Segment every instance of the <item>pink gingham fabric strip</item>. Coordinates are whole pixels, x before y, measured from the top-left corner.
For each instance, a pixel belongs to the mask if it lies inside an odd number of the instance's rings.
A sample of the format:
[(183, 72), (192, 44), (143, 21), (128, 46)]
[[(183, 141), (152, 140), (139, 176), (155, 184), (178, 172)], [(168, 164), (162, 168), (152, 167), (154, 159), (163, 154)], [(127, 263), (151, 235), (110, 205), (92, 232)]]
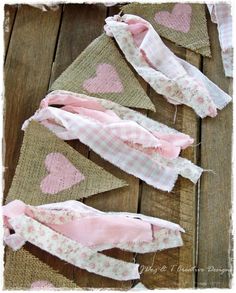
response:
[(225, 72), (225, 75), (229, 77), (233, 77), (233, 50), (232, 27), (232, 22), (231, 5), (226, 3), (218, 3), (214, 4), (207, 4), (209, 12), (210, 12), (212, 22), (216, 23), (217, 25), (219, 37), (220, 44), (222, 52), (222, 59)]
[[(68, 201), (39, 206), (35, 206), (25, 205), (21, 200), (15, 200), (3, 207), (4, 225), (5, 230), (13, 229), (15, 234), (6, 233), (4, 240), (5, 244), (16, 250), (20, 249), (27, 241), (34, 245), (51, 254), (76, 266), (97, 274), (118, 280), (126, 280), (139, 278), (138, 268), (138, 264), (129, 263), (114, 259), (98, 253), (100, 251), (115, 247), (132, 252), (143, 253), (156, 251), (181, 246), (183, 245), (181, 234), (184, 230), (177, 224), (156, 218), (150, 217), (140, 214), (128, 213), (102, 212), (77, 201)], [(91, 217), (95, 218), (99, 225), (99, 229), (96, 228), (95, 222), (90, 222)], [(9, 242), (10, 236), (23, 241), (15, 242)], [(147, 234), (141, 232), (142, 228)], [(140, 232), (136, 229), (141, 228)], [(93, 231), (87, 232), (93, 228)]]
[(181, 60), (175, 56), (163, 42), (150, 23), (137, 16), (126, 14), (122, 16), (117, 15), (106, 19), (105, 31), (109, 36), (113, 36), (127, 59), (143, 79), (150, 84), (156, 92), (163, 95), (171, 103), (176, 105), (183, 104), (190, 106), (202, 118), (207, 116), (214, 117), (217, 115), (217, 109), (222, 109), (231, 101), (231, 97), (225, 93), (202, 74), (198, 69), (187, 62)]
[(108, 134), (112, 134), (114, 135), (129, 145), (139, 146), (144, 152), (158, 153), (164, 157), (171, 159), (178, 157), (181, 149), (188, 147), (194, 140), (187, 135), (180, 133), (167, 134), (159, 131), (152, 131), (147, 129), (135, 121), (120, 118), (113, 110), (104, 108), (99, 101), (93, 101), (93, 106), (90, 99), (86, 98), (86, 96), (82, 97), (62, 92), (57, 92), (48, 95), (45, 99), (42, 100), (40, 107), (44, 108), (53, 105), (62, 105), (63, 110), (86, 117), (87, 119), (91, 119), (101, 125)]
[[(24, 130), (31, 119), (38, 121), (48, 128), (60, 138), (64, 140), (74, 139), (78, 139), (92, 149), (102, 157), (123, 170), (141, 179), (154, 187), (167, 191), (171, 191), (179, 173), (187, 175), (185, 176), (194, 182), (201, 176), (202, 169), (192, 164), (183, 164), (180, 158), (173, 159), (176, 160), (180, 159), (180, 165), (177, 160), (178, 166), (172, 168), (168, 167), (168, 162), (174, 161), (164, 157), (158, 152), (153, 152), (153, 149), (143, 149), (141, 144), (131, 145), (126, 141), (121, 139), (118, 135), (111, 132), (107, 133), (107, 127), (95, 120), (83, 115), (66, 111), (62, 108), (56, 108), (48, 106), (37, 111), (34, 116), (24, 123), (23, 128)], [(162, 132), (158, 132), (162, 139), (168, 140), (172, 143), (171, 138), (178, 138), (175, 142), (184, 148), (193, 141), (187, 136), (174, 131), (173, 135), (170, 130), (167, 137)], [(72, 93), (66, 92), (65, 95), (71, 95), (75, 100), (76, 96)], [(148, 128), (149, 127), (136, 128), (141, 129), (145, 128), (144, 136), (146, 135)], [(135, 127), (139, 126), (141, 127), (140, 123), (135, 122)], [(80, 99), (88, 97), (83, 95), (79, 95)], [(152, 127), (152, 133), (155, 133), (156, 129)], [(129, 134), (124, 131), (124, 136)], [(136, 131), (133, 131), (137, 139)], [(163, 161), (158, 159), (163, 157)], [(185, 173), (183, 170), (189, 170)], [(96, 101), (94, 98), (89, 99)], [(54, 95), (51, 92), (51, 97)], [(60, 94), (60, 100), (62, 97)], [(160, 129), (160, 127), (155, 128)]]

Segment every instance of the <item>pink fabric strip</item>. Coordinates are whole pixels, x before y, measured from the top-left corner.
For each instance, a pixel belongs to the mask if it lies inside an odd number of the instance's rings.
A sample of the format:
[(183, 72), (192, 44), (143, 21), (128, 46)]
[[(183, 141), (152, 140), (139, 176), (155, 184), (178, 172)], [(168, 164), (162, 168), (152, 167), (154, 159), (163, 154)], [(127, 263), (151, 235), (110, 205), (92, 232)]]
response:
[(96, 214), (93, 213), (84, 215), (76, 216), (73, 214), (64, 211), (53, 211), (42, 208), (33, 207), (24, 205), (21, 201), (14, 201), (3, 207), (3, 215), (8, 219), (23, 214), (31, 217), (38, 221), (39, 221), (56, 231), (71, 239), (76, 241), (86, 246), (105, 244), (106, 242), (113, 243), (125, 242), (152, 241), (152, 226), (147, 222), (121, 216)]
[(127, 59), (144, 79), (159, 93), (165, 96), (172, 104), (185, 104), (193, 108), (198, 115), (203, 118), (207, 116), (215, 117), (217, 113), (217, 108), (221, 109), (231, 101), (231, 97), (214, 85), (214, 90), (212, 90), (212, 84), (198, 69), (187, 62), (183, 62), (172, 53), (164, 44), (159, 36), (153, 28), (150, 23), (137, 16), (131, 15), (125, 15), (121, 17), (120, 16), (108, 17), (106, 23), (105, 29), (108, 35), (113, 36)]
[(152, 231), (152, 224), (156, 229), (165, 228), (183, 231), (181, 227), (170, 222), (155, 218), (147, 217), (143, 215), (122, 213), (104, 213), (86, 206), (86, 210), (83, 209), (83, 203), (72, 201), (73, 208), (71, 208), (71, 203), (69, 202), (46, 205), (37, 207), (29, 206), (18, 200), (16, 200), (3, 207), (3, 214), (6, 226), (8, 226), (8, 219), (24, 214), (46, 225), (56, 231), (84, 245), (89, 246), (105, 244), (133, 242), (133, 243), (143, 241), (149, 242), (153, 240)]
[[(50, 95), (43, 99), (40, 105), (43, 108), (52, 105), (63, 105), (61, 109), (92, 119), (98, 123), (101, 123), (106, 131), (113, 134), (125, 142), (128, 142), (141, 145), (145, 148), (151, 148), (152, 152), (157, 152), (161, 155), (168, 158), (175, 158), (179, 155), (181, 148), (184, 148), (193, 143), (193, 139), (186, 135), (182, 134), (168, 135), (167, 137), (164, 133), (150, 132), (135, 122), (127, 120), (123, 120), (111, 110), (106, 110), (100, 104), (100, 110), (98, 106), (100, 102), (96, 101), (95, 106), (91, 108), (91, 102), (92, 101), (70, 95), (61, 95), (58, 93), (54, 95)], [(81, 101), (83, 101), (83, 107), (81, 107)]]
[(142, 214), (123, 212), (103, 212), (101, 211), (86, 205), (79, 201), (71, 200), (68, 201), (53, 203), (42, 205), (37, 208), (41, 208), (52, 211), (54, 210), (57, 211), (67, 211), (73, 214), (78, 215), (81, 217), (85, 215), (94, 215), (98, 216), (99, 215), (109, 215), (120, 216), (129, 218), (134, 219), (139, 219), (160, 228), (163, 228), (171, 230), (177, 230), (183, 232), (184, 232), (183, 228), (182, 228), (177, 224), (161, 219), (154, 217), (147, 216)]

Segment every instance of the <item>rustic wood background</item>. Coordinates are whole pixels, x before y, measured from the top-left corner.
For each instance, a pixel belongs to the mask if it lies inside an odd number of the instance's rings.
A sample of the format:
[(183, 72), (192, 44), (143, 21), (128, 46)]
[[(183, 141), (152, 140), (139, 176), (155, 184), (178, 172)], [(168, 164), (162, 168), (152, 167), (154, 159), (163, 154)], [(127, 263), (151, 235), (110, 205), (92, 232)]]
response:
[[(160, 217), (180, 224), (187, 232), (183, 235), (184, 247), (141, 255), (135, 255), (115, 249), (106, 252), (106, 254), (122, 259), (141, 263), (143, 271), (140, 279), (147, 288), (154, 288), (217, 287), (221, 288), (230, 286), (231, 272), (231, 234), (230, 225), (231, 191), (232, 110), (232, 104), (228, 105), (216, 118), (200, 120), (191, 109), (185, 106), (178, 106), (176, 123), (173, 122), (174, 107), (150, 88), (144, 81), (139, 78), (141, 83), (156, 106), (157, 113), (146, 112), (148, 116), (188, 134), (195, 138), (197, 146), (190, 147), (183, 152), (184, 156), (205, 168), (214, 170), (214, 173), (205, 171), (197, 187), (185, 179), (180, 177), (172, 193), (167, 193), (153, 188), (104, 161), (88, 148), (77, 141), (70, 142), (77, 150), (118, 177), (123, 178), (129, 183), (129, 187), (93, 196), (83, 201), (87, 204), (105, 211), (119, 211), (140, 212), (147, 215)], [(119, 6), (108, 8), (102, 5), (68, 4), (59, 6), (59, 10), (44, 12), (39, 9), (25, 5), (17, 6), (5, 5), (5, 68), (4, 142), (5, 174), (5, 196), (9, 190), (15, 170), (23, 137), (21, 126), (25, 119), (29, 118), (39, 106), (39, 102), (45, 95), (50, 85), (87, 46), (91, 41), (102, 33), (105, 18), (118, 12)], [(232, 80), (224, 76), (216, 25), (212, 23), (207, 15), (212, 54), (212, 59), (204, 58), (200, 55), (175, 45), (168, 41), (164, 41), (174, 53), (193, 64), (225, 91), (232, 94)], [(53, 257), (28, 244), (27, 249), (54, 268), (83, 287), (112, 288), (128, 289), (138, 281), (121, 282), (98, 276), (76, 268)]]

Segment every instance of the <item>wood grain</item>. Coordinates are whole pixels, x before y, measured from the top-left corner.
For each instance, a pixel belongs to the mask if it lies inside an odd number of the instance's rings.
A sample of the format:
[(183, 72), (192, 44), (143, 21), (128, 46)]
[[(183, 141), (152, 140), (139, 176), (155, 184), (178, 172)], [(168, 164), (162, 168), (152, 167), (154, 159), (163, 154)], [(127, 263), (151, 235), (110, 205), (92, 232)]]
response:
[(17, 6), (13, 5), (5, 5), (4, 8), (4, 60), (7, 53), (10, 39), (14, 23), (15, 17), (17, 10)]
[[(200, 214), (199, 237), (198, 266), (200, 270), (198, 274), (198, 287), (205, 288), (213, 287), (222, 288), (229, 288), (231, 276), (230, 267), (230, 248), (231, 231), (230, 226), (230, 215), (232, 206), (231, 201), (231, 183), (232, 137), (232, 103), (220, 112), (215, 119), (207, 118), (202, 121), (201, 138), (201, 164), (203, 168), (212, 170), (215, 172), (205, 172), (201, 180)], [(225, 77), (224, 74), (221, 56), (221, 52), (218, 39), (217, 26), (210, 21), (208, 15), (208, 27), (210, 39), (212, 46), (212, 59), (204, 58), (203, 67), (204, 74), (226, 92), (232, 95), (232, 79)]]

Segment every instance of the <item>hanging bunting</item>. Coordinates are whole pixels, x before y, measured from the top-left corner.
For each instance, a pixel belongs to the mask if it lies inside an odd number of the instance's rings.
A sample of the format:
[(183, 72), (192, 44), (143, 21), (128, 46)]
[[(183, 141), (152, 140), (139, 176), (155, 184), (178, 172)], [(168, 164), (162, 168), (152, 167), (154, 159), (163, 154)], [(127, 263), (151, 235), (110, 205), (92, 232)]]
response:
[(117, 178), (77, 152), (66, 143), (59, 139), (50, 131), (45, 127), (33, 121), (32, 122), (25, 133), (19, 161), (16, 171), (14, 179), (7, 198), (7, 202), (17, 198), (29, 204), (38, 204), (54, 202), (70, 199), (79, 199), (103, 192), (122, 187), (127, 185), (124, 181)]
[(98, 97), (99, 98), (108, 99), (125, 106), (130, 107), (147, 109), (155, 111), (155, 107), (145, 92), (137, 79), (117, 48), (113, 40), (103, 34), (93, 41), (77, 58), (59, 77), (51, 86), (51, 90), (66, 90), (78, 93), (82, 93)]
[(132, 3), (122, 7), (122, 11), (126, 14), (132, 14), (137, 15), (150, 22), (159, 35), (175, 43), (176, 44), (196, 52), (204, 56), (211, 57), (210, 45), (207, 27), (207, 22), (205, 12), (205, 4), (176, 3), (147, 4)]

